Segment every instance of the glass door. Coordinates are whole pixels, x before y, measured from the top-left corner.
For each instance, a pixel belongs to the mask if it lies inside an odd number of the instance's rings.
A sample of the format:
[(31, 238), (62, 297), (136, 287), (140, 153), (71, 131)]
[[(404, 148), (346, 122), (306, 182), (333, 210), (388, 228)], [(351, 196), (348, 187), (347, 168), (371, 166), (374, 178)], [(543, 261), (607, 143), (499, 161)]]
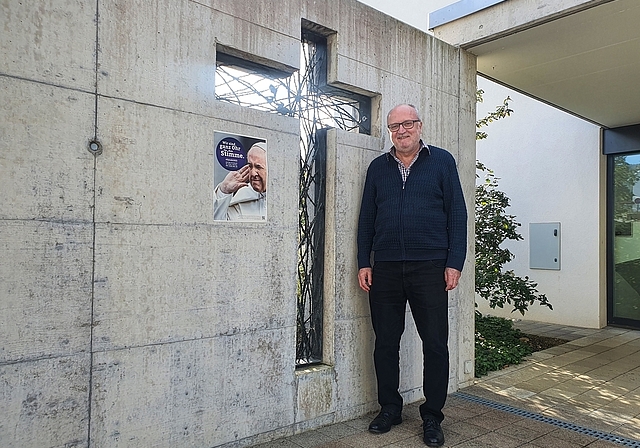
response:
[(610, 156), (610, 184), (611, 188), (610, 203), (610, 234), (613, 241), (610, 253), (610, 291), (608, 303), (608, 320), (610, 324), (640, 328), (640, 152), (636, 153)]

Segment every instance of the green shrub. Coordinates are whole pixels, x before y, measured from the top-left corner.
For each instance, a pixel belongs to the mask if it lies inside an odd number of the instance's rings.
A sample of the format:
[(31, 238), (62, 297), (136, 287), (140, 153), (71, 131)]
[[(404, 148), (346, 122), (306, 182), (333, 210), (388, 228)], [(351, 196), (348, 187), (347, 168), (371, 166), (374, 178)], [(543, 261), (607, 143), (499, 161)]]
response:
[(499, 370), (510, 365), (519, 364), (524, 358), (532, 353), (531, 347), (520, 340), (525, 335), (519, 330), (514, 328), (512, 320), (490, 316), (484, 316), (476, 312), (475, 323), (475, 376), (478, 377), (485, 375), (490, 371)]

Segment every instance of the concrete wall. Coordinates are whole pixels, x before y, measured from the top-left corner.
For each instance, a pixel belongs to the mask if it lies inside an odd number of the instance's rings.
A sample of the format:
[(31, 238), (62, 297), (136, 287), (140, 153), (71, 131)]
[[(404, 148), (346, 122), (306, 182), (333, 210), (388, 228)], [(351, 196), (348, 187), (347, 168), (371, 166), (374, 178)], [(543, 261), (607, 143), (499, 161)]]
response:
[[(535, 305), (530, 307), (524, 317), (506, 305), (504, 310), (491, 310), (484, 299), (478, 299), (479, 310), (494, 315), (585, 327), (598, 328), (606, 325), (605, 232), (605, 184), (604, 179), (606, 160), (600, 151), (599, 127), (498, 85), (480, 77), (477, 86), (485, 91), (484, 102), (478, 105), (478, 117), (483, 117), (510, 95), (514, 115), (487, 126), (488, 138), (477, 143), (477, 157), (499, 177), (499, 188), (507, 194), (512, 202), (506, 213), (513, 214), (522, 225), (518, 230), (525, 240), (505, 244), (517, 257), (505, 267), (522, 276), (528, 276), (537, 283), (539, 292), (546, 294), (553, 306), (553, 310)], [(529, 269), (529, 223), (561, 222), (561, 270)]]
[[(102, 447), (244, 446), (360, 415), (376, 408), (371, 331), (366, 295), (357, 289), (354, 234), (366, 164), (389, 146), (382, 117), (396, 103), (410, 101), (423, 110), (426, 140), (449, 149), (458, 161), (468, 205), (472, 211), (474, 178), (475, 60), (471, 56), (353, 0), (322, 2), (297, 0), (273, 2), (172, 0), (117, 2), (112, 0), (24, 2), (0, 0), (0, 191), (0, 371), (0, 446), (5, 447), (93, 446)], [(223, 45), (278, 68), (293, 71), (298, 67), (302, 18), (336, 31), (330, 42), (330, 82), (374, 96), (373, 136), (330, 131), (325, 304), (325, 366), (295, 370), (297, 204), (299, 125), (295, 119), (216, 102), (214, 92), (216, 45)], [(263, 137), (269, 142), (269, 219), (266, 224), (213, 222), (213, 130)], [(450, 297), (451, 391), (471, 382), (473, 351), (473, 253), (471, 249), (460, 286)], [(402, 390), (408, 402), (421, 399), (420, 344), (410, 319), (402, 348)], [(92, 139), (102, 142), (103, 154), (95, 156), (86, 150)], [(470, 221), (469, 240), (472, 248), (473, 225)]]

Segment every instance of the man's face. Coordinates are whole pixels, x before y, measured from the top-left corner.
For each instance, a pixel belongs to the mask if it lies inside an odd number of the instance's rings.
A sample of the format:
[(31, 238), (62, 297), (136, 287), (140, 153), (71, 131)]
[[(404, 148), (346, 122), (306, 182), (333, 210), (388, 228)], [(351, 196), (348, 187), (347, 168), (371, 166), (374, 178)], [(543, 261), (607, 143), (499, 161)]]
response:
[(247, 155), (248, 165), (250, 169), (249, 176), (249, 181), (252, 187), (256, 192), (263, 193), (266, 191), (267, 181), (267, 175), (266, 152), (260, 148), (255, 147), (250, 149)]
[[(396, 131), (389, 131), (391, 139), (397, 151), (401, 153), (410, 153), (418, 149), (421, 136), (422, 126), (422, 122), (414, 122), (410, 129), (405, 129), (401, 124)], [(391, 110), (388, 116), (388, 125), (402, 123), (410, 121), (418, 120), (417, 112), (412, 107), (405, 105), (401, 105)]]

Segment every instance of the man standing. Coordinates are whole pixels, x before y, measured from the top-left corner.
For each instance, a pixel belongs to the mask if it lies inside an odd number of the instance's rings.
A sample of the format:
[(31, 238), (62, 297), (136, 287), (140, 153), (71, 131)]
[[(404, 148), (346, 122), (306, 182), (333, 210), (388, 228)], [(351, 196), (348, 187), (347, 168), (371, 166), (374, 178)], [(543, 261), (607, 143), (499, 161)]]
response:
[(214, 190), (214, 220), (228, 220), (261, 221), (266, 220), (266, 211), (267, 167), (265, 143), (255, 143), (247, 153), (247, 164), (238, 170), (229, 172), (225, 178)]
[(371, 432), (383, 434), (402, 421), (403, 400), (399, 392), (399, 350), (401, 336), (404, 330), (406, 305), (408, 301), (423, 347), (423, 387), (425, 401), (420, 407), (425, 445), (435, 447), (444, 445), (444, 437), (440, 424), (444, 418), (442, 411), (447, 395), (449, 370), (448, 335), (448, 292), (458, 285), (466, 254), (467, 211), (454, 159), (446, 150), (424, 144), (421, 139), (422, 123), (415, 106), (401, 103), (388, 113), (387, 124), (393, 146), (390, 151), (374, 159), (368, 168), (363, 194), (358, 227), (358, 278), (360, 287), (368, 292), (375, 339), (374, 359), (380, 412), (368, 427)]

